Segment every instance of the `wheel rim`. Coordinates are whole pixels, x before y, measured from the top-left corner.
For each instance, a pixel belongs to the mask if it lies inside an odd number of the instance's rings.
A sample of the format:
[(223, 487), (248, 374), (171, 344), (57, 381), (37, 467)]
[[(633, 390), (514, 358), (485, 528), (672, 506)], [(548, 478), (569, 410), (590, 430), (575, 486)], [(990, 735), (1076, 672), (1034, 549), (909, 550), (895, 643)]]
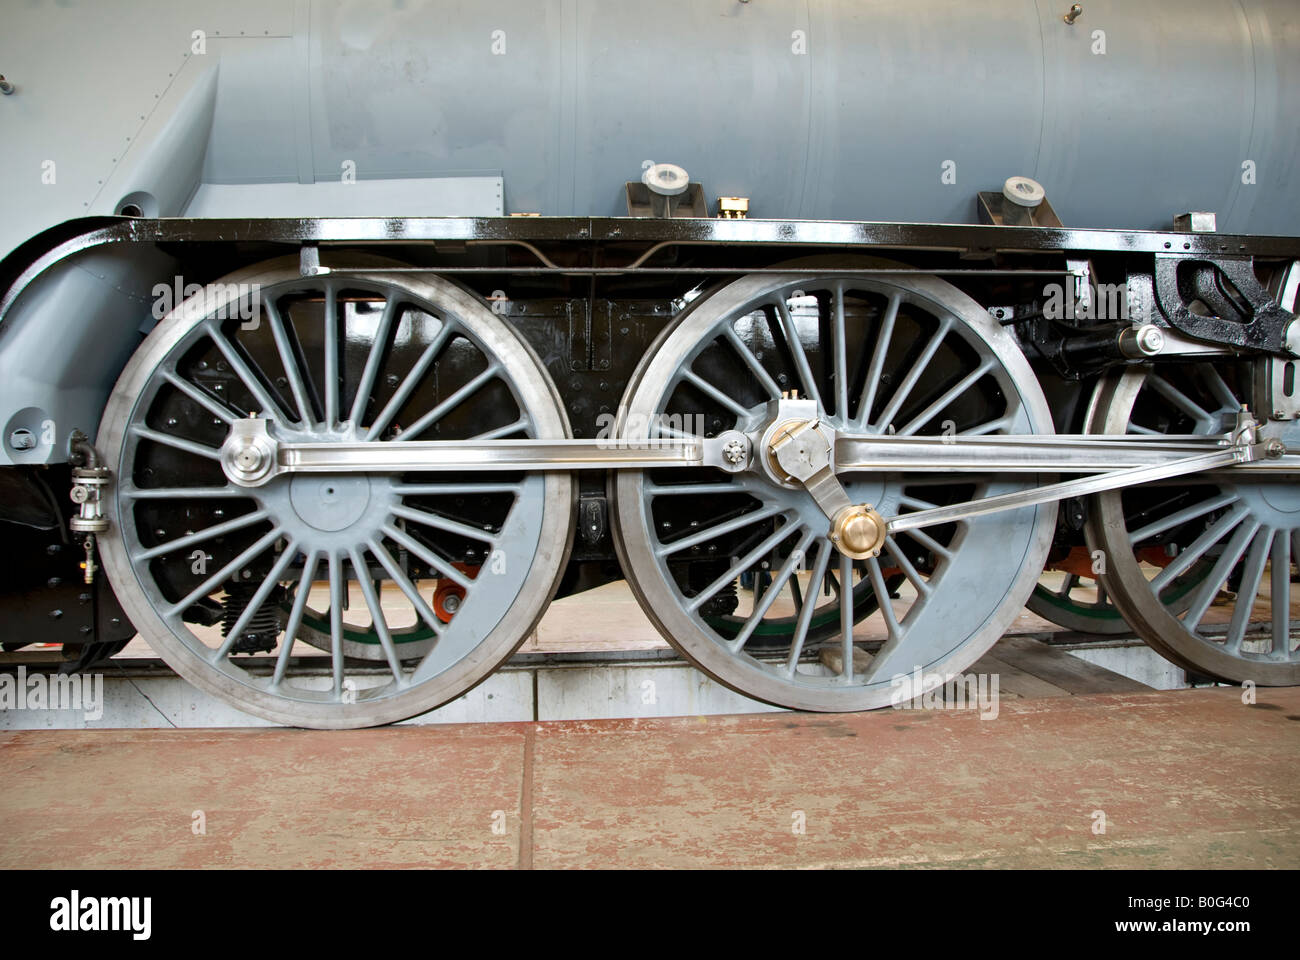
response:
[(1129, 626), (1110, 599), (1099, 579), (1064, 571), (1059, 585), (1045, 572), (1025, 605), (1035, 614), (1051, 622), (1076, 632), (1109, 635), (1128, 632)]
[[(278, 722), (319, 727), (365, 726), (405, 719), (456, 698), (486, 677), (524, 640), (553, 594), (568, 554), (573, 494), (570, 475), (289, 475), (252, 490), (228, 484), (215, 458), (230, 419), (257, 411), (279, 437), (298, 441), (567, 437), (567, 422), (541, 364), (517, 335), (476, 297), (440, 278), (414, 280), (374, 274), (302, 278), (291, 258), (225, 277), (216, 303), (195, 296), (162, 320), (125, 368), (106, 409), (98, 444), (116, 480), (103, 547), (106, 571), (133, 622), (155, 650), (183, 677), (240, 708)], [(323, 676), (298, 676), (288, 669), (294, 637), (326, 647), (331, 655)], [(230, 608), (221, 632), (184, 622), (183, 616), (214, 600)], [(431, 585), (463, 590), (457, 610), (445, 624), (434, 611)], [(256, 320), (241, 321), (235, 292), (241, 284), (261, 292)], [(246, 657), (240, 647), (276, 644), (274, 657)], [(380, 649), (379, 671), (347, 658)], [(390, 265), (367, 257), (358, 266)]]
[[(1053, 503), (889, 538), (880, 560), (853, 562), (833, 551), (826, 537), (828, 522), (805, 491), (783, 489), (760, 473), (691, 472), (626, 472), (614, 479), (616, 545), (634, 591), (665, 637), (713, 678), (753, 698), (798, 709), (856, 710), (888, 705), (915, 668), (942, 676), (963, 670), (988, 649), (1022, 608), (1046, 557), (1056, 510)], [(930, 278), (895, 280), (873, 277), (766, 275), (742, 278), (697, 304), (664, 334), (644, 360), (623, 399), (623, 436), (715, 434), (726, 429), (752, 429), (763, 422), (763, 404), (790, 389), (817, 400), (820, 417), (837, 429), (925, 434), (950, 429), (956, 433), (1051, 432), (1051, 419), (1036, 380), (1012, 339), (973, 301), (947, 283)], [(769, 616), (798, 614), (787, 648), (751, 654), (744, 631), (729, 637), (701, 614), (705, 592), (765, 559), (779, 590), (770, 607), (757, 604), (742, 611), (752, 632)], [(886, 515), (1024, 488), (1032, 480), (980, 478), (954, 485), (948, 475), (844, 475), (840, 477), (853, 503), (869, 502)], [(844, 605), (839, 583), (865, 584), (875, 599), (889, 594), (891, 577), (912, 592), (873, 614), (888, 638), (859, 669), (844, 623), (858, 620), (852, 604)], [(817, 584), (830, 582), (839, 621), (828, 651), (838, 670), (806, 661), (807, 653), (821, 653), (800, 621), (811, 622), (814, 607), (799, 607), (788, 582)], [(844, 270), (898, 266), (889, 262), (857, 259), (848, 263), (817, 260), (792, 263)], [(793, 572), (802, 565), (806, 582)]]
[[(1257, 474), (1229, 482), (1212, 481), (1099, 494), (1087, 529), (1090, 542), (1106, 553), (1106, 583), (1117, 604), (1139, 635), (1162, 654), (1189, 670), (1228, 681), (1281, 685), (1300, 683), (1300, 651), (1291, 635), (1292, 564), (1300, 552), (1300, 491), (1291, 479), (1271, 479)], [(1249, 382), (1246, 364), (1198, 364), (1184, 369), (1139, 367), (1112, 379), (1092, 433), (1222, 433), (1250, 394), (1238, 385)], [(1268, 423), (1260, 429), (1265, 439), (1281, 439), (1291, 451), (1300, 446), (1300, 422)], [(1152, 569), (1151, 549), (1162, 544), (1175, 553), (1163, 568)], [(1172, 610), (1166, 605), (1170, 594), (1183, 590), (1187, 599)]]

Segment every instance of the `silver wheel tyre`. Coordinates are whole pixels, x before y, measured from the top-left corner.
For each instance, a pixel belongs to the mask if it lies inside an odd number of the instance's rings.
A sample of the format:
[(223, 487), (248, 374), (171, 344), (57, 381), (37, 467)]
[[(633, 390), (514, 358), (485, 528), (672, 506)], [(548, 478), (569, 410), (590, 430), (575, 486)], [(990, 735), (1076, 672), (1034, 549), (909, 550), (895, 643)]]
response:
[[(1106, 586), (1115, 604), (1139, 636), (1156, 651), (1185, 669), (1222, 680), (1279, 686), (1300, 685), (1300, 650), (1291, 645), (1289, 616), (1269, 631), (1272, 653), (1256, 655), (1229, 652), (1224, 643), (1184, 624), (1185, 616), (1201, 588), (1218, 590), (1224, 578), (1216, 577), (1213, 586), (1207, 580), (1172, 610), (1162, 603), (1136, 556), (1120, 490), (1096, 495), (1085, 530), (1090, 548), (1104, 550), (1107, 559)], [(1277, 532), (1272, 545), (1284, 544), (1277, 554), (1265, 547), (1265, 560), (1283, 559), (1285, 575), (1274, 579), (1260, 563), (1261, 580), (1276, 586), (1284, 584), (1289, 599), (1295, 588), (1290, 582), (1290, 562), (1300, 548), (1300, 492), (1292, 482), (1246, 481), (1221, 487), (1228, 499), (1222, 507), (1242, 510), (1242, 519), (1233, 530), (1240, 531), (1254, 523)], [(1087, 433), (1128, 433), (1135, 404), (1153, 370), (1149, 367), (1130, 369), (1108, 378), (1087, 428)], [(1216, 398), (1211, 413), (1229, 413), (1240, 407), (1226, 383), (1210, 361), (1197, 364), (1203, 375), (1214, 378), (1223, 395)], [(1264, 429), (1281, 431), (1291, 450), (1300, 446), (1300, 422), (1285, 425), (1271, 424)], [(1263, 499), (1259, 492), (1268, 483), (1283, 496), (1282, 510)], [(1253, 552), (1256, 542), (1268, 532), (1261, 529), (1244, 544), (1234, 568)], [(1231, 545), (1232, 528), (1209, 549)], [(1208, 421), (1195, 432), (1219, 433), (1217, 420), (1212, 426)], [(1285, 643), (1286, 651), (1279, 650), (1277, 644)]]
[[(624, 571), (644, 610), (665, 638), (706, 674), (746, 696), (791, 709), (834, 712), (873, 709), (896, 703), (900, 689), (888, 676), (853, 686), (799, 673), (787, 678), (748, 654), (733, 654), (700, 616), (684, 608), (688, 600), (657, 559), (643, 471), (623, 471), (610, 482), (615, 494), (613, 533)], [(947, 603), (929, 602), (915, 626), (933, 641), (965, 617), (979, 617), (974, 628), (921, 647), (921, 663), (909, 659), (902, 673), (920, 665), (926, 674), (953, 675), (966, 669), (994, 645), (1022, 609), (1043, 568), (1054, 530), (1056, 503), (969, 520), (953, 544), (958, 557), (969, 530), (1000, 531), (997, 562), (1009, 572), (1005, 579), (990, 578), (978, 563), (952, 564)], [(683, 363), (688, 363), (731, 322), (759, 304), (796, 289), (809, 290), (826, 281), (811, 275), (766, 275), (745, 276), (696, 303), (648, 350), (622, 401), (620, 435), (642, 439), (650, 434), (652, 418), (660, 414)], [(934, 277), (885, 278), (845, 278), (856, 289), (898, 295), (952, 321), (951, 331), (969, 345), (978, 344), (993, 360), (999, 384), (1014, 391), (1018, 406), (1010, 433), (1053, 433), (1052, 418), (1037, 380), (1014, 339), (965, 293)], [(899, 263), (871, 258), (811, 258), (780, 265), (792, 267), (826, 267), (830, 272), (904, 267)], [(990, 495), (1020, 488), (1031, 481), (1021, 478), (986, 491)], [(965, 598), (967, 610), (959, 611), (958, 594)], [(851, 499), (855, 485), (847, 483)]]
[[(154, 375), (159, 366), (195, 341), (190, 336), (213, 311), (198, 295), (175, 308), (151, 332), (123, 370), (106, 406), (96, 444), (115, 480), (106, 510), (111, 529), (100, 538), (106, 572), (125, 611), (146, 641), (179, 675), (203, 690), (247, 712), (278, 723), (318, 728), (354, 728), (385, 724), (413, 717), (457, 698), (493, 673), (530, 634), (557, 588), (571, 544), (575, 486), (568, 472), (529, 475), (508, 517), (515, 555), (530, 558), (522, 567), (495, 581), (470, 623), (447, 646), (445, 657), (455, 659), (433, 675), (420, 675), (432, 661), (426, 657), (410, 676), (409, 687), (383, 692), (396, 684), (360, 690), (352, 703), (314, 696), (310, 690), (271, 693), (264, 679), (251, 675), (227, 656), (218, 663), (200, 653), (204, 645), (174, 615), (170, 624), (158, 611), (159, 595), (132, 554), (141, 548), (120, 496), (124, 461), (130, 467), (133, 422), (158, 388)], [(472, 293), (442, 278), (363, 274), (339, 278), (339, 286), (390, 290), (456, 322), (485, 354), (497, 358), (518, 405), (531, 419), (531, 434), (539, 438), (564, 438), (571, 434), (557, 394), (539, 360), (523, 340)], [(227, 285), (258, 285), (264, 293), (277, 285), (301, 286), (310, 282), (300, 276), (297, 257), (287, 257), (241, 270), (216, 282)], [(402, 266), (378, 257), (356, 256), (351, 262), (360, 267)], [(471, 597), (462, 606), (452, 624), (478, 599)], [(286, 477), (280, 477), (258, 490), (267, 490)]]

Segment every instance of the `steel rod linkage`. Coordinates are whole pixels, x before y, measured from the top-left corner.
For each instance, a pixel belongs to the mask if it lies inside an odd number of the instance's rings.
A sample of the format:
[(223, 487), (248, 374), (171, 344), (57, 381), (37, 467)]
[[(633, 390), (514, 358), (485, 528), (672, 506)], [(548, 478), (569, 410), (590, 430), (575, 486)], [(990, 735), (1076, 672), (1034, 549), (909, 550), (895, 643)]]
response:
[[(731, 431), (713, 438), (631, 440), (618, 438), (463, 441), (406, 441), (283, 442), (271, 435), (266, 419), (237, 419), (220, 455), (228, 479), (243, 487), (257, 487), (282, 474), (459, 471), (550, 471), (708, 466), (734, 473), (745, 469), (767, 471), (777, 483), (804, 485), (832, 520), (831, 537), (840, 549), (862, 554), (869, 546), (842, 544), (845, 523), (863, 524), (862, 514), (891, 533), (1221, 468), (1300, 472), (1300, 459), (1275, 440), (1261, 441), (1254, 421), (1246, 417), (1229, 433), (1209, 436), (1107, 436), (1066, 434), (926, 437), (835, 433), (814, 420), (782, 420), (750, 434)], [(1084, 474), (1091, 475), (1021, 491), (882, 519), (868, 504), (852, 506), (836, 476), (851, 472), (920, 472)]]

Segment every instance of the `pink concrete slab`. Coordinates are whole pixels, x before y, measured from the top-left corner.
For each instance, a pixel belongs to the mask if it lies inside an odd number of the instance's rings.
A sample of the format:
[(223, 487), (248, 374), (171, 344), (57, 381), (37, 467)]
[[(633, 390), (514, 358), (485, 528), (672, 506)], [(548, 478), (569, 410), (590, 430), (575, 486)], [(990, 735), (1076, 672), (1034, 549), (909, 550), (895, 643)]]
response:
[[(516, 724), (451, 725), (434, 737), (410, 736), (414, 727), (332, 732), (293, 730), (157, 730), (61, 731), (0, 735), (0, 868), (257, 867), (514, 867), (519, 861), (520, 801), (526, 731)], [(206, 814), (206, 835), (193, 834), (194, 811)]]
[[(0, 867), (711, 867), (1000, 866), (1089, 867), (1299, 867), (1300, 842), (1300, 688), (1258, 691), (1258, 705), (1242, 705), (1240, 690), (1218, 689), (1004, 700), (997, 720), (981, 720), (975, 711), (886, 711), (841, 716), (790, 714), (731, 717), (390, 728), (370, 731), (44, 731), (0, 734)], [(206, 836), (191, 833), (192, 812), (206, 813)], [(1097, 810), (1105, 814), (1106, 832), (1096, 834)]]

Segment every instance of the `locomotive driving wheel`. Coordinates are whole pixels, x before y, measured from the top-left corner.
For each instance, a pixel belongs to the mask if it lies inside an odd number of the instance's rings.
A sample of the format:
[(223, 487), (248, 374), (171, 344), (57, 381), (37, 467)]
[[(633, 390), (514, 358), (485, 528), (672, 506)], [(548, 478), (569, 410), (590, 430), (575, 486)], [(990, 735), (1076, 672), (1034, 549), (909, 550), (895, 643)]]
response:
[(1106, 593), (1100, 578), (1092, 574), (1075, 571), (1072, 567), (1050, 567), (1043, 575), (1025, 605), (1029, 610), (1046, 620), (1076, 632), (1101, 635), (1116, 635), (1129, 632), (1130, 628)]
[[(148, 643), (185, 679), (242, 709), (275, 722), (319, 728), (365, 727), (409, 718), (458, 697), (494, 671), (528, 635), (555, 591), (571, 541), (574, 487), (570, 473), (327, 473), (281, 476), (253, 490), (228, 481), (219, 458), (236, 421), (265, 420), (279, 437), (312, 443), (568, 437), (568, 423), (544, 368), (526, 344), (478, 298), (446, 280), (377, 273), (301, 277), (294, 257), (235, 273), (179, 306), (158, 324), (126, 366), (109, 400), (97, 443), (115, 479), (103, 549), (106, 570), (125, 609)], [(393, 265), (369, 257), (356, 260), (358, 270)], [(330, 656), (300, 657), (313, 652), (295, 641), (323, 648)]]
[[(612, 479), (615, 542), (624, 570), (647, 615), (684, 655), (718, 681), (750, 697), (796, 709), (839, 711), (870, 709), (897, 701), (915, 669), (945, 677), (965, 669), (990, 647), (1022, 608), (1043, 567), (1054, 526), (1055, 503), (1024, 507), (893, 534), (880, 527), (879, 554), (854, 556), (832, 543), (829, 516), (811, 492), (773, 469), (768, 453), (783, 441), (780, 418), (792, 402), (803, 403), (806, 424), (842, 435), (980, 435), (1052, 432), (1051, 417), (1035, 377), (1011, 336), (968, 296), (937, 278), (884, 273), (899, 264), (859, 258), (797, 261), (782, 266), (819, 272), (750, 275), (696, 302), (649, 350), (624, 395), (619, 432), (624, 438), (762, 436), (746, 469), (623, 471)], [(871, 504), (878, 515), (893, 516), (1034, 487), (1038, 477), (908, 471), (875, 473), (840, 471), (835, 476), (853, 504)], [(764, 586), (750, 596), (734, 587), (741, 577)]]
[[(1086, 529), (1090, 547), (1103, 551), (1106, 561), (1105, 584), (1116, 605), (1143, 640), (1175, 663), (1200, 674), (1234, 682), (1280, 685), (1300, 684), (1300, 649), (1293, 634), (1294, 564), (1300, 553), (1300, 494), (1294, 467), (1098, 493)], [(1129, 369), (1104, 381), (1087, 430), (1091, 433), (1224, 433), (1249, 399), (1250, 369), (1248, 361), (1180, 366), (1164, 365)], [(1300, 423), (1292, 420), (1266, 422), (1260, 429), (1261, 439), (1282, 443), (1292, 461), (1300, 447)], [(1182, 601), (1172, 605), (1169, 598), (1182, 594)]]

